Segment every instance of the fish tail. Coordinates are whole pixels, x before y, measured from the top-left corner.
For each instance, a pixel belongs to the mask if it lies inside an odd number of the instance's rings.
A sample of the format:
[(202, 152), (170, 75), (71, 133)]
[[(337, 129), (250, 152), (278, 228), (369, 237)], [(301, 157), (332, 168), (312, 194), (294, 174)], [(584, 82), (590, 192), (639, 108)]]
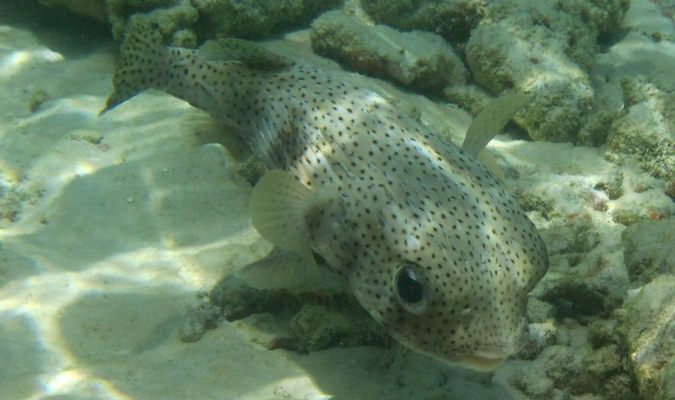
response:
[(151, 88), (162, 89), (162, 84), (161, 80), (163, 75), (160, 73), (170, 55), (169, 50), (161, 44), (161, 33), (148, 27), (143, 29), (136, 29), (126, 35), (120, 49), (120, 63), (113, 77), (114, 90), (107, 100), (106, 105), (99, 115), (101, 115), (145, 90)]

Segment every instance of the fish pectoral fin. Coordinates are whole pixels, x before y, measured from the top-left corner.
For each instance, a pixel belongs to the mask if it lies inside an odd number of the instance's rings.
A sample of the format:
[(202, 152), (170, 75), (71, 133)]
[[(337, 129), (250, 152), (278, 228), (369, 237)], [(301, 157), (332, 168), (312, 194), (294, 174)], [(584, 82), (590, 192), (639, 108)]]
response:
[(285, 68), (293, 64), (292, 60), (268, 50), (260, 45), (255, 43), (239, 39), (230, 38), (218, 40), (207, 40), (198, 50), (198, 55), (203, 59), (207, 61), (236, 61), (249, 68), (266, 71), (274, 71)]
[(327, 268), (315, 268), (307, 263), (295, 252), (275, 246), (273, 250), (265, 257), (243, 267), (235, 272), (234, 276), (245, 282), (249, 286), (258, 290), (281, 289), (304, 289), (311, 287), (317, 290), (341, 290), (346, 283)]
[(206, 112), (196, 108), (192, 108), (184, 114), (180, 121), (182, 131), (193, 132), (199, 136), (206, 143), (222, 143), (236, 160), (242, 162), (251, 158), (251, 152), (247, 143), (239, 133), (242, 128), (234, 121), (228, 118), (224, 118), (217, 120)]
[(463, 150), (475, 157), (503, 128), (510, 119), (526, 104), (528, 97), (524, 94), (511, 92), (503, 95), (489, 102), (479, 113), (474, 119), (467, 132), (462, 146)]
[(252, 223), (261, 236), (272, 243), (283, 248), (297, 253), (308, 263), (315, 265), (311, 248), (309, 243), (310, 235), (307, 223), (307, 214), (321, 204), (322, 200), (320, 196), (309, 189), (285, 171), (279, 170), (270, 170), (259, 180), (252, 193), (250, 204)]
[(499, 164), (498, 160), (494, 155), (489, 152), (480, 152), (475, 158), (482, 163), (489, 171), (499, 179), (503, 181), (507, 179), (506, 172)]

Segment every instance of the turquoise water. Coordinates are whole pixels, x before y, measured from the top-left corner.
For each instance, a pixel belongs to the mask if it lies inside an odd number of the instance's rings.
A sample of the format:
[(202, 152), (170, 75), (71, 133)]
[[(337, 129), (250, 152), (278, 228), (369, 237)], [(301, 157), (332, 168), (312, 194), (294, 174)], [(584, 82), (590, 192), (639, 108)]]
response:
[[(665, 1), (598, 2), (365, 1), (328, 2), (138, 1), (11, 1), (0, 4), (0, 355), (0, 399), (78, 398), (107, 399), (583, 399), (673, 399), (673, 318), (675, 314), (675, 266), (669, 251), (675, 242), (675, 154), (673, 4)], [(317, 268), (285, 251), (266, 258), (274, 246), (260, 236), (250, 221), (249, 200), (254, 183), (264, 172), (264, 164), (236, 136), (234, 127), (213, 129), (211, 121), (187, 103), (159, 91), (146, 91), (100, 117), (120, 55), (120, 41), (135, 23), (158, 30), (167, 46), (197, 47), (207, 40), (229, 36), (252, 40), (298, 62), (315, 65), (350, 84), (368, 88), (444, 140), (461, 146), (466, 130), (487, 100), (509, 90), (527, 94), (531, 101), (479, 157), (507, 186), (547, 244), (550, 267), (527, 297), (527, 337), (522, 348), (492, 372), (480, 372), (436, 360), (399, 344), (363, 310), (341, 277), (329, 273), (319, 252)], [(244, 59), (250, 68), (261, 68), (260, 59)], [(229, 284), (234, 273), (248, 288)]]

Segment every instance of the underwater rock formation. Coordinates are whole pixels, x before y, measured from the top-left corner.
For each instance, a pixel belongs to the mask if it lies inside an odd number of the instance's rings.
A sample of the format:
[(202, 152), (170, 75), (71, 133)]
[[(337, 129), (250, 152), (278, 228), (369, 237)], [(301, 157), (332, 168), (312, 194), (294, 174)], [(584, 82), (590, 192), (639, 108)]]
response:
[(136, 4), (135, 0), (116, 0), (110, 7), (110, 20), (114, 37), (120, 40), (125, 33), (144, 26), (150, 26), (161, 34), (163, 38), (177, 45), (192, 47), (196, 46), (196, 35), (191, 27), (199, 21), (199, 15), (196, 9), (187, 1), (161, 0), (155, 0), (167, 5), (163, 7)]
[(598, 49), (597, 41), (602, 36), (611, 35), (618, 26), (627, 8), (627, 2), (622, 0), (608, 1), (596, 5), (585, 1), (558, 3), (517, 0), (495, 3), (488, 8), (487, 16), (472, 33), (466, 49), (467, 62), (476, 82), (494, 93), (514, 88), (531, 95), (533, 99), (528, 108), (517, 115), (516, 121), (536, 140), (567, 141), (574, 140), (577, 133), (584, 124), (594, 105), (594, 91), (587, 72)]
[(277, 0), (273, 1), (265, 0), (202, 0), (193, 2), (198, 11), (208, 20), (216, 36), (234, 36), (242, 38), (259, 38), (307, 23), (315, 16), (324, 11), (337, 6), (343, 1), (339, 0)]
[(571, 322), (562, 325), (557, 335), (557, 343), (546, 347), (538, 357), (531, 361), (514, 361), (509, 368), (498, 369), (494, 378), (518, 394), (515, 398), (542, 399), (595, 398), (628, 399), (635, 395), (631, 390), (630, 378), (621, 365), (620, 351), (614, 344), (595, 350), (583, 340), (587, 334), (587, 329)]
[(171, 43), (178, 45), (195, 45), (197, 34), (211, 37), (218, 36), (235, 36), (245, 38), (257, 38), (276, 33), (309, 22), (311, 18), (322, 12), (341, 4), (341, 0), (249, 0), (243, 1), (229, 0), (54, 0), (40, 0), (44, 5), (64, 7), (80, 15), (92, 17), (102, 22), (109, 22), (112, 26), (113, 35), (119, 39), (126, 30), (129, 19), (135, 14), (160, 30), (165, 38), (172, 38)]
[(467, 72), (459, 57), (455, 54), (451, 46), (439, 36), (428, 32), (415, 31), (402, 33), (383, 25), (369, 26), (341, 11), (328, 11), (313, 22), (310, 36), (313, 50), (319, 54), (342, 62), (354, 70), (373, 76), (378, 76), (391, 79), (415, 90), (438, 93), (449, 85), (466, 83)]
[(675, 341), (675, 276), (671, 273), (660, 276), (634, 292), (625, 305), (626, 312), (623, 322), (628, 347), (630, 364), (636, 377), (641, 394), (646, 398), (663, 400), (675, 398)]
[(261, 290), (250, 286), (245, 282), (233, 276), (227, 276), (218, 283), (204, 300), (189, 313), (188, 317), (181, 328), (180, 337), (184, 342), (193, 342), (199, 340), (207, 330), (216, 328), (221, 320), (233, 321), (242, 321), (255, 327), (252, 340), (269, 349), (284, 349), (303, 353), (337, 347), (374, 345), (387, 346), (392, 345), (392, 340), (381, 326), (377, 325), (349, 294), (341, 290), (336, 291), (323, 288), (270, 288)]
[(624, 112), (614, 122), (611, 126), (608, 143), (613, 153), (628, 154), (638, 159), (642, 167), (656, 177), (664, 178), (671, 181), (675, 181), (675, 85), (669, 85), (665, 82), (654, 81), (643, 76), (634, 78), (623, 78), (622, 85), (624, 96)]
[(672, 254), (672, 245), (675, 241), (675, 218), (671, 217), (660, 221), (641, 222), (628, 227), (622, 234), (622, 241), (624, 248), (624, 258), (631, 280), (643, 283), (649, 282), (662, 274), (675, 273), (675, 259)]
[(378, 23), (385, 24), (405, 31), (410, 30), (420, 30), (433, 32), (438, 34), (454, 45), (466, 43), (470, 35), (471, 30), (476, 27), (484, 14), (487, 1), (481, 0), (415, 0), (403, 1), (381, 0), (362, 0), (361, 4), (364, 10)]

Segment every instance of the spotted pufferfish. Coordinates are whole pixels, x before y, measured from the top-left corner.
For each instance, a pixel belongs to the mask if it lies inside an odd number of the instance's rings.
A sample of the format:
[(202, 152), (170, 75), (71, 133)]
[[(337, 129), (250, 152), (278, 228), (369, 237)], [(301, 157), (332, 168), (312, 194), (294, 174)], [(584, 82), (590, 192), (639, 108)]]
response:
[(207, 112), (213, 119), (236, 130), (268, 168), (254, 189), (251, 201), (251, 221), (262, 236), (278, 246), (298, 253), (311, 265), (318, 254), (332, 270), (344, 278), (361, 305), (391, 335), (407, 347), (451, 363), (479, 370), (493, 370), (523, 346), (527, 326), (525, 313), (528, 294), (548, 268), (547, 250), (541, 236), (507, 189), (477, 158), (477, 154), (525, 102), (525, 95), (509, 94), (492, 101), (475, 119), (461, 148), (442, 140), (373, 90), (348, 84), (324, 70), (272, 52), (255, 43), (234, 39), (209, 41), (197, 50), (162, 46), (155, 32), (148, 30), (128, 35), (121, 48), (121, 65), (113, 77), (114, 89), (102, 114), (146, 89), (160, 89)]

